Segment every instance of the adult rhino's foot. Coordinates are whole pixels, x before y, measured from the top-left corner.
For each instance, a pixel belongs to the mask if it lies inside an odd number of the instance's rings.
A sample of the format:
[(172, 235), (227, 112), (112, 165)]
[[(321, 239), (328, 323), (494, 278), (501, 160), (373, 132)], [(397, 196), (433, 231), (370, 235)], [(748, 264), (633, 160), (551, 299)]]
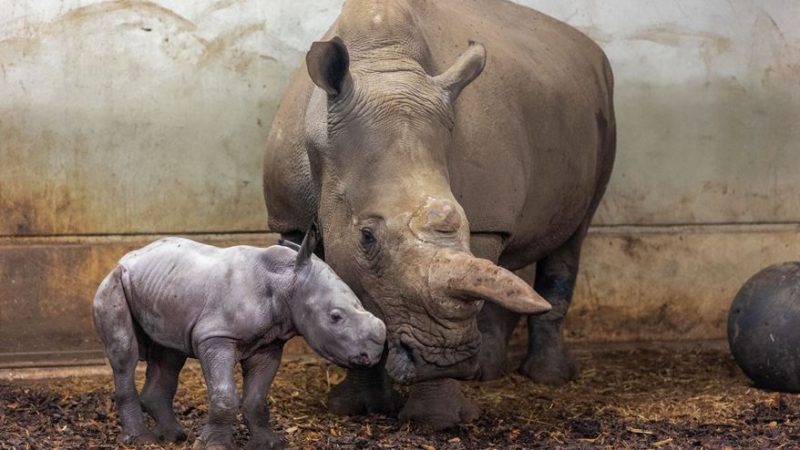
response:
[(286, 442), (279, 436), (273, 432), (264, 433), (257, 436), (253, 436), (245, 446), (245, 450), (280, 450), (286, 448)]
[(536, 345), (532, 342), (527, 355), (521, 364), (519, 369), (520, 373), (538, 383), (553, 385), (561, 385), (577, 378), (579, 371), (578, 363), (570, 353), (560, 334), (545, 341), (540, 345)]
[(186, 441), (187, 437), (187, 433), (182, 427), (178, 426), (156, 426), (155, 433), (159, 440), (163, 442), (178, 443)]
[(338, 415), (360, 415), (378, 413), (394, 415), (400, 407), (400, 397), (391, 387), (391, 383), (381, 365), (366, 369), (351, 369), (347, 371), (346, 377), (342, 382), (331, 388), (328, 397), (328, 406), (331, 412)]
[(400, 421), (408, 421), (429, 427), (436, 431), (448, 428), (477, 419), (480, 411), (476, 404), (462, 395), (458, 381), (451, 379), (439, 379), (422, 382), (410, 386), (408, 400), (399, 415)]

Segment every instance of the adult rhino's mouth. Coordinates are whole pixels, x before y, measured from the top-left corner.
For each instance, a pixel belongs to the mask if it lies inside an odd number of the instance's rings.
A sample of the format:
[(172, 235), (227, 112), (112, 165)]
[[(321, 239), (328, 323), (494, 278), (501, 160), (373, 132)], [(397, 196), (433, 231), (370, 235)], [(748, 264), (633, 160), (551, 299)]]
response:
[(417, 338), (411, 330), (402, 330), (397, 333), (394, 339), (390, 339), (386, 365), (386, 369), (391, 378), (400, 383), (404, 384), (438, 378), (453, 378), (468, 379), (472, 377), (477, 369), (477, 356), (480, 345), (480, 334), (474, 333), (475, 338), (464, 343), (446, 347), (428, 344)]

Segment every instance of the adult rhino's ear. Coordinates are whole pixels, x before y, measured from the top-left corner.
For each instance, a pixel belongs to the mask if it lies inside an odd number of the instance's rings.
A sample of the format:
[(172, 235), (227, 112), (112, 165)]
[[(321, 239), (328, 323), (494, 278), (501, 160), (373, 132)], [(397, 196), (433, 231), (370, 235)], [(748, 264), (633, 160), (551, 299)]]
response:
[(309, 229), (304, 238), (298, 250), (295, 267), (296, 272), (300, 270), (308, 264), (318, 243), (318, 228), (315, 221)]
[(306, 56), (306, 63), (309, 75), (314, 83), (330, 95), (335, 96), (341, 93), (349, 67), (349, 54), (343, 41), (337, 36), (328, 41), (314, 42), (311, 47)]
[(457, 58), (456, 62), (448, 69), (443, 73), (434, 77), (434, 81), (444, 89), (450, 93), (450, 99), (455, 100), (458, 96), (463, 88), (473, 81), (480, 74), (484, 68), (486, 60), (486, 51), (483, 45), (473, 41), (469, 41), (469, 46), (467, 50)]

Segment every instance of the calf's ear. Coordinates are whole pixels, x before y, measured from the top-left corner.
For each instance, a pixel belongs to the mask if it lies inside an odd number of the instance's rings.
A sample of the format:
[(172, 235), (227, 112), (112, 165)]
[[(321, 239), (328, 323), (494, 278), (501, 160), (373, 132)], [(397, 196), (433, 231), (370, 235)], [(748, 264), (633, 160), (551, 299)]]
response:
[(343, 41), (337, 36), (328, 41), (314, 42), (311, 47), (306, 56), (306, 63), (308, 72), (314, 84), (321, 88), (331, 96), (335, 96), (341, 93), (349, 67), (349, 54)]
[(449, 92), (451, 101), (456, 99), (463, 88), (473, 81), (483, 71), (486, 61), (486, 51), (483, 45), (470, 40), (468, 49), (458, 57), (454, 64), (442, 74), (434, 77), (434, 81), (444, 89)]
[(318, 228), (316, 222), (314, 222), (307, 232), (298, 251), (296, 259), (295, 270), (298, 271), (302, 269), (307, 264), (310, 262), (313, 253), (317, 246), (319, 238), (318, 233)]
[(301, 247), (300, 246), (300, 245), (296, 243), (289, 240), (281, 239), (278, 240), (278, 245), (284, 246), (292, 249), (296, 251), (299, 251)]

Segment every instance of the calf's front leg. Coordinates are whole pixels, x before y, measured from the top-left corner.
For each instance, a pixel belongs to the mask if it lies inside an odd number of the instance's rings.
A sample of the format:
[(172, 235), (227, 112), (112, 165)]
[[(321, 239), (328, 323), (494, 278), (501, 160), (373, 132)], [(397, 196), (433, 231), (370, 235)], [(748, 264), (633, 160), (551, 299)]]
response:
[(247, 450), (270, 449), (281, 449), (285, 446), (283, 440), (270, 429), (269, 422), (269, 414), (267, 394), (281, 361), (282, 344), (255, 354), (243, 361), (244, 394), (243, 399), (243, 414), (251, 436), (246, 448)]
[(233, 427), (237, 418), (238, 402), (234, 373), (237, 356), (236, 346), (233, 340), (225, 338), (212, 338), (201, 342), (197, 347), (197, 353), (203, 372), (207, 388), (209, 415), (205, 426), (201, 434), (194, 443), (193, 450), (234, 450)]

